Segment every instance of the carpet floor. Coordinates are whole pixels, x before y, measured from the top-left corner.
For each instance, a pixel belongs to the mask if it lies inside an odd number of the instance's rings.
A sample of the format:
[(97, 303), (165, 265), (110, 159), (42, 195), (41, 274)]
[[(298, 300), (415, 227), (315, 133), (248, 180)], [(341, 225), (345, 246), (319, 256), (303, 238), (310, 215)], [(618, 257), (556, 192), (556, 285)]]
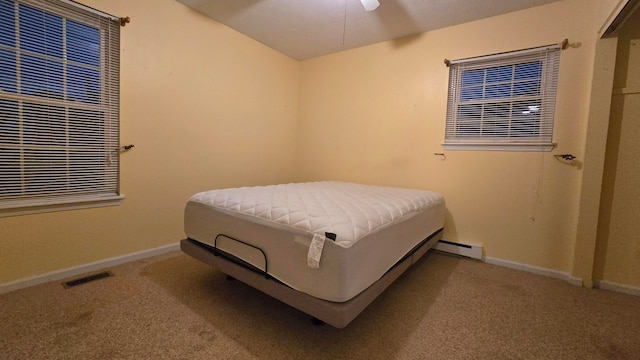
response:
[(110, 268), (114, 276), (65, 289), (60, 282), (52, 282), (0, 295), (0, 359), (375, 359), (640, 359), (640, 297), (607, 291), (577, 287), (563, 281), (471, 260), (430, 252), (407, 271), (345, 329), (336, 329), (326, 325), (313, 325), (308, 316), (237, 281), (227, 280), (224, 274), (180, 252), (171, 253)]

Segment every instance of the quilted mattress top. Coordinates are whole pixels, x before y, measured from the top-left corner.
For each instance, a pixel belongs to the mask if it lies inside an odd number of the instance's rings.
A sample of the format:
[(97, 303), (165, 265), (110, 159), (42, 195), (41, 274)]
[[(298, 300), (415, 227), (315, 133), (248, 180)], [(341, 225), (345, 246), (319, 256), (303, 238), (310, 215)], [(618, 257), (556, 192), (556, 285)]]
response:
[(406, 215), (442, 203), (443, 199), (442, 195), (429, 191), (339, 182), (327, 181), (321, 182), (295, 183), (263, 186), (220, 189), (197, 193), (191, 197), (189, 201), (213, 207), (226, 212), (264, 219), (313, 234), (314, 236), (329, 237), (338, 245), (347, 248), (367, 235), (394, 223)]

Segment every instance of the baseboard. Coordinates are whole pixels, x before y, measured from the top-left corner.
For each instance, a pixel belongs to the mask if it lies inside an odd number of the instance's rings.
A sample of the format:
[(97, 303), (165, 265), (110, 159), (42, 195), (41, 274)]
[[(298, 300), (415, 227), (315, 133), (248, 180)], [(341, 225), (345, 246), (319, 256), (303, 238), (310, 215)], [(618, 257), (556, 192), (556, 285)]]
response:
[(619, 284), (607, 281), (601, 280), (594, 280), (594, 287), (600, 289), (613, 291), (628, 294), (638, 296), (640, 296), (640, 287), (637, 287)]
[(497, 259), (495, 258), (485, 257), (484, 262), (491, 264), (524, 271), (536, 274), (564, 280), (574, 285), (579, 286), (583, 286), (583, 280), (579, 278), (573, 276), (568, 273), (555, 270), (523, 264), (506, 260)]
[[(179, 243), (175, 243), (151, 249), (111, 258), (78, 266), (61, 270), (55, 271), (2, 284), (0, 284), (0, 294), (2, 294), (52, 281), (64, 279), (76, 276), (143, 259), (164, 254), (172, 251), (176, 251), (180, 250)], [(583, 285), (582, 279), (571, 276), (569, 273), (523, 264), (511, 261), (488, 257), (484, 257), (482, 260), (487, 263), (528, 272), (559, 279), (564, 280), (574, 285), (579, 286)], [(601, 280), (594, 280), (594, 287), (601, 289), (619, 292), (637, 296), (640, 296), (640, 288)], [(442, 251), (452, 253), (451, 251), (443, 250), (439, 250)]]
[(171, 244), (151, 249), (111, 258), (56, 271), (16, 280), (11, 282), (0, 284), (0, 294), (2, 294), (21, 289), (49, 282), (72, 277), (91, 272), (102, 270), (111, 267), (134, 261), (159, 255), (180, 249), (178, 242)]

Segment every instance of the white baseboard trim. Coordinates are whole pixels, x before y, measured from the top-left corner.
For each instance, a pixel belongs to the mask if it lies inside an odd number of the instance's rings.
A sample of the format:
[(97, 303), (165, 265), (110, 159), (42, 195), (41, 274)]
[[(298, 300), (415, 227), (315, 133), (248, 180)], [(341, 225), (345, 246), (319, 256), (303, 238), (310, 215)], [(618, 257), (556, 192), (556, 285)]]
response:
[(0, 284), (0, 294), (2, 294), (21, 289), (41, 284), (52, 281), (55, 281), (105, 269), (111, 267), (163, 254), (180, 249), (179, 243), (174, 243), (168, 245), (111, 258), (69, 268), (46, 273), (13, 281), (6, 283)]
[[(6, 283), (0, 284), (0, 294), (6, 293), (52, 281), (55, 281), (105, 269), (111, 267), (163, 254), (181, 249), (179, 243), (172, 243), (164, 246), (98, 261), (69, 268), (21, 279)], [(583, 285), (582, 279), (572, 276), (568, 273), (524, 264), (511, 261), (488, 257), (484, 257), (482, 260), (487, 263), (559, 279), (564, 280), (574, 285), (579, 286)], [(637, 296), (640, 296), (640, 287), (636, 287), (624, 285), (602, 280), (594, 280), (594, 287), (601, 289), (619, 292)]]
[(619, 284), (607, 281), (601, 280), (594, 280), (594, 287), (600, 289), (613, 291), (628, 294), (638, 296), (640, 296), (640, 287), (636, 287), (632, 286)]
[(559, 271), (540, 267), (523, 264), (511, 261), (493, 258), (489, 257), (485, 257), (484, 262), (491, 264), (524, 271), (536, 274), (564, 280), (574, 285), (579, 286), (583, 286), (583, 279), (575, 277), (566, 272)]

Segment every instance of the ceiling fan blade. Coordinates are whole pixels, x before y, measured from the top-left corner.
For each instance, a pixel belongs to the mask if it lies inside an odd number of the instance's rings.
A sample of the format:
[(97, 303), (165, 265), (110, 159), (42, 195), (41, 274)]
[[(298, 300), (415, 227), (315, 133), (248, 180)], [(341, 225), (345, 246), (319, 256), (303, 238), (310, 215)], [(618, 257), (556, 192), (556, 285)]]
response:
[(360, 0), (366, 11), (372, 11), (376, 9), (380, 4), (378, 0)]

